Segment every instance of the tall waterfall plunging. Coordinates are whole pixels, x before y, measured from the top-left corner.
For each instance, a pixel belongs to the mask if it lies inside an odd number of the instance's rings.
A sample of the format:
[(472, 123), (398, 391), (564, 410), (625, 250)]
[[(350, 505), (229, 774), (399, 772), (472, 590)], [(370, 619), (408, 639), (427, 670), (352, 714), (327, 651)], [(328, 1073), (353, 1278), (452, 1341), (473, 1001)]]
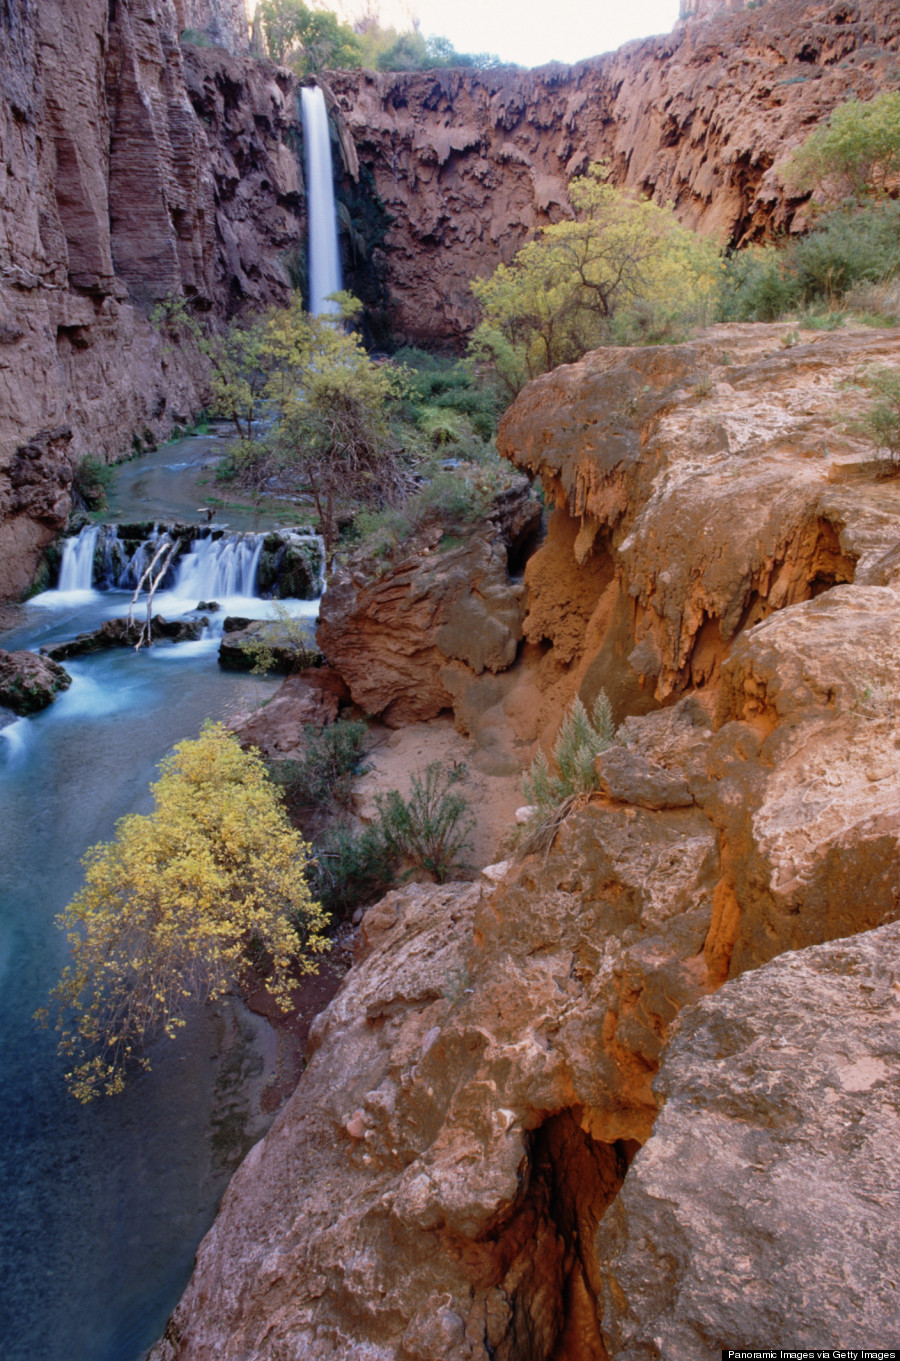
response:
[(305, 151), (309, 229), (309, 312), (316, 315), (337, 313), (340, 308), (333, 302), (327, 301), (328, 295), (341, 289), (341, 274), (338, 247), (337, 222), (328, 118), (323, 92), (318, 86), (303, 88), (300, 92)]

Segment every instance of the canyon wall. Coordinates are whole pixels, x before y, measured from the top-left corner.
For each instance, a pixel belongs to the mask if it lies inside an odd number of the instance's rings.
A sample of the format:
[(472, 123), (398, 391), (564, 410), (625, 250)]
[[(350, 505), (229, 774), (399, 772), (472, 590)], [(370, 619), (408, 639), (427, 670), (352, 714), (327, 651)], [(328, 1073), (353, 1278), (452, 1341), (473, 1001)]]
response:
[[(163, 342), (147, 318), (156, 301), (180, 294), (215, 324), (243, 308), (280, 300), (305, 269), (304, 204), (294, 77), (248, 56), (240, 0), (3, 0), (0, 20), (0, 595), (26, 587), (41, 548), (66, 520), (72, 463), (87, 452), (106, 458), (160, 437), (204, 404), (204, 364), (177, 335)], [(778, 167), (805, 129), (852, 93), (864, 99), (895, 78), (900, 26), (891, 0), (768, 0), (764, 7), (704, 18), (698, 8), (674, 32), (574, 66), (525, 71), (332, 72), (327, 79), (344, 149), (341, 213), (350, 284), (367, 301), (377, 337), (460, 347), (476, 318), (469, 280), (508, 260), (534, 229), (567, 213), (566, 182), (596, 158), (606, 158), (618, 183), (672, 202), (684, 222), (724, 239), (749, 240), (797, 219)], [(191, 27), (225, 46), (181, 45), (178, 35)]]
[(200, 34), (211, 42), (224, 48), (232, 55), (248, 51), (249, 35), (247, 10), (245, 0), (174, 0), (179, 33), (187, 30)]
[(478, 317), (468, 282), (509, 260), (535, 229), (568, 213), (567, 182), (594, 161), (607, 160), (618, 184), (673, 204), (682, 222), (720, 240), (749, 241), (791, 223), (797, 206), (786, 195), (779, 167), (814, 123), (852, 95), (866, 100), (885, 84), (896, 84), (900, 18), (893, 0), (770, 0), (761, 8), (717, 13), (713, 20), (679, 25), (671, 35), (628, 44), (617, 52), (568, 67), (554, 65), (531, 71), (438, 71), (410, 74), (335, 72), (329, 79), (364, 166), (372, 168), (376, 190), (393, 220), (373, 261), (391, 296), (387, 317), (398, 337), (412, 343), (460, 345)]
[(73, 464), (85, 453), (117, 458), (137, 440), (152, 443), (204, 406), (206, 369), (197, 354), (175, 336), (164, 342), (148, 318), (154, 304), (169, 295), (184, 295), (201, 311), (222, 317), (239, 305), (287, 297), (289, 284), (279, 256), (303, 240), (303, 196), (293, 84), (273, 67), (231, 58), (223, 49), (179, 46), (181, 20), (171, 0), (40, 0), (12, 0), (0, 7), (0, 428), (0, 595), (15, 594), (28, 585), (40, 550), (66, 521)]

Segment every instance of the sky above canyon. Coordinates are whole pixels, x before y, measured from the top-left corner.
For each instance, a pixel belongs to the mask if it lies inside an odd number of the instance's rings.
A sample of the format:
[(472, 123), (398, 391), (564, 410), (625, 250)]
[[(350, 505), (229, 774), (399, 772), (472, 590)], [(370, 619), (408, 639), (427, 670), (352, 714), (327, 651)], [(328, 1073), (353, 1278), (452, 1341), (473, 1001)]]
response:
[(455, 0), (451, 6), (444, 0), (415, 0), (413, 8), (419, 19), (422, 33), (444, 35), (460, 52), (494, 52), (504, 60), (531, 67), (555, 60), (570, 63), (614, 49), (632, 39), (670, 31), (678, 17), (678, 0), (548, 0), (520, 0), (514, 5), (508, 0)]

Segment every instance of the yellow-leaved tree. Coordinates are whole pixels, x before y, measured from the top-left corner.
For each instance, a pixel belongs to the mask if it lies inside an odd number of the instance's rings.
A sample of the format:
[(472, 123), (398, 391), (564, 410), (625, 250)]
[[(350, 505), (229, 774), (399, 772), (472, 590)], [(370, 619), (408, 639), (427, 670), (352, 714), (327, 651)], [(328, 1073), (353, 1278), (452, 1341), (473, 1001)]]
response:
[(679, 224), (671, 208), (620, 190), (606, 181), (606, 167), (592, 163), (587, 175), (572, 180), (568, 190), (576, 217), (547, 227), (518, 252), (509, 266), (500, 266), (490, 278), (473, 282), (472, 287), (482, 311), (482, 321), (474, 332), (470, 348), (475, 357), (489, 362), (511, 395), (515, 395), (527, 381), (600, 345), (612, 343), (657, 342), (682, 338), (690, 327), (713, 320), (721, 286), (722, 262), (720, 249)]
[(188, 1004), (209, 1001), (243, 985), (251, 968), (263, 971), (269, 990), (286, 1012), (296, 974), (316, 971), (315, 955), (326, 946), (324, 913), (311, 896), (304, 873), (310, 851), (290, 822), (260, 756), (242, 751), (236, 737), (220, 724), (206, 724), (198, 739), (182, 741), (161, 764), (151, 814), (128, 816), (118, 821), (115, 840), (92, 847), (85, 856), (86, 882), (57, 920), (69, 937), (71, 960), (51, 994), (61, 1035), (60, 1051), (73, 1065), (66, 1075), (70, 1090), (81, 1101), (121, 1091), (129, 1064), (149, 1069), (146, 1045), (162, 1034), (172, 1038), (183, 1024)]

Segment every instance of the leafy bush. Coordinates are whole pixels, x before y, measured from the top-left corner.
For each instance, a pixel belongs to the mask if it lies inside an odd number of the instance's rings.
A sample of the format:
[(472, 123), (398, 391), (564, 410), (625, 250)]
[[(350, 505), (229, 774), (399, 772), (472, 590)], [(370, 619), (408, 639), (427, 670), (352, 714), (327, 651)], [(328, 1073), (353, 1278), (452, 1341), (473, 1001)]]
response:
[[(346, 333), (333, 319), (306, 314), (297, 298), (286, 308), (273, 308), (248, 325), (234, 323), (226, 334), (200, 343), (210, 360), (215, 413), (233, 422), (238, 439), (228, 467), (242, 485), (263, 490), (276, 475), (312, 493), (329, 564), (333, 558), (342, 511), (352, 503), (381, 507), (397, 497), (400, 477), (386, 410), (402, 394), (403, 378), (393, 366), (374, 364), (355, 335)], [(341, 295), (342, 311), (352, 311), (354, 302)]]
[(745, 321), (752, 320), (769, 322), (776, 320), (792, 309), (800, 299), (795, 277), (786, 269), (787, 253), (773, 245), (762, 246), (751, 246), (731, 256), (727, 261), (723, 290), (722, 313), (723, 319)]
[(580, 698), (576, 698), (562, 722), (552, 752), (554, 770), (543, 751), (539, 751), (523, 781), (523, 793), (534, 811), (523, 829), (519, 849), (524, 854), (548, 850), (561, 823), (575, 805), (599, 787), (599, 778), (595, 768), (596, 757), (616, 741), (611, 706), (605, 691), (601, 689), (590, 716)]
[(873, 193), (884, 193), (888, 183), (900, 170), (900, 91), (885, 91), (866, 103), (854, 99), (834, 110), (827, 122), (813, 130), (791, 157), (787, 167), (787, 182), (795, 194), (818, 190), (831, 202), (850, 196), (858, 201)]
[(306, 729), (306, 744), (303, 756), (298, 760), (280, 762), (273, 766), (272, 775), (282, 787), (290, 806), (319, 807), (331, 804), (346, 805), (349, 801), (354, 780), (361, 772), (367, 729), (364, 721), (338, 720), (320, 730), (311, 726)]
[(854, 428), (871, 440), (878, 449), (885, 451), (891, 460), (900, 460), (900, 372), (894, 369), (880, 368), (871, 371), (866, 377), (867, 385), (877, 394), (877, 398), (859, 420), (854, 423)]
[(418, 427), (432, 444), (438, 446), (461, 442), (472, 433), (467, 421), (456, 410), (429, 406), (422, 409), (417, 420)]
[(100, 459), (90, 454), (85, 454), (73, 468), (72, 491), (75, 505), (90, 511), (104, 509), (107, 503), (107, 493), (113, 479), (113, 469)]
[(718, 301), (722, 263), (717, 249), (680, 225), (672, 209), (618, 190), (606, 181), (606, 167), (592, 164), (588, 175), (574, 179), (568, 188), (576, 216), (545, 228), (518, 252), (510, 265), (501, 265), (489, 279), (473, 281), (472, 288), (483, 313), (469, 346), (472, 357), (491, 366), (508, 394), (515, 395), (527, 381), (564, 363), (572, 362), (599, 344), (636, 339), (655, 342), (682, 336), (687, 327), (711, 320)]
[(359, 905), (369, 902), (384, 892), (394, 880), (396, 858), (387, 845), (379, 827), (367, 827), (358, 832), (343, 823), (333, 823), (316, 841), (315, 854), (309, 873), (311, 891), (328, 911), (339, 916), (346, 916)]
[(496, 497), (511, 476), (509, 468), (501, 464), (495, 453), (481, 463), (461, 462), (451, 469), (443, 469), (434, 473), (415, 495), (409, 497), (402, 507), (372, 514), (364, 512), (356, 516), (356, 524), (363, 548), (374, 558), (384, 558), (403, 545), (428, 525), (436, 523), (450, 529), (472, 524), (487, 515)]
[(51, 994), (61, 1033), (60, 1052), (75, 1063), (65, 1078), (72, 1093), (83, 1102), (122, 1090), (128, 1063), (149, 1069), (145, 1046), (160, 1033), (172, 1038), (183, 1025), (186, 1004), (218, 998), (245, 979), (251, 958), (267, 967), (269, 988), (282, 1010), (288, 1010), (294, 974), (316, 970), (313, 956), (325, 947), (324, 918), (303, 877), (309, 850), (289, 821), (259, 756), (242, 751), (235, 736), (219, 724), (209, 724), (197, 740), (181, 742), (161, 764), (159, 780), (152, 786), (154, 812), (119, 820), (114, 841), (91, 848), (84, 858), (85, 884), (57, 920), (69, 939), (72, 958)]
[(265, 47), (266, 54), (278, 63), (288, 65), (301, 79), (323, 69), (356, 69), (362, 64), (362, 45), (358, 36), (348, 24), (342, 22), (334, 12), (308, 6), (301, 0), (259, 0), (254, 20), (254, 37), (257, 44)]
[(731, 257), (727, 264), (721, 311), (726, 320), (774, 321), (803, 306), (823, 305), (833, 309), (852, 290), (866, 284), (881, 285), (900, 273), (900, 202), (884, 200), (855, 209), (840, 208), (823, 215), (814, 231), (783, 244), (751, 247)]
[(839, 209), (825, 215), (816, 229), (792, 244), (788, 259), (788, 267), (795, 277), (799, 297), (805, 302), (822, 299), (829, 303), (837, 302), (854, 285), (867, 282), (875, 283), (891, 278), (900, 271), (900, 202), (882, 201), (859, 210)]
[(432, 762), (426, 768), (422, 779), (412, 777), (410, 799), (404, 800), (397, 790), (376, 797), (378, 816), (376, 831), (382, 838), (389, 854), (398, 859), (405, 859), (430, 873), (439, 884), (445, 882), (459, 853), (467, 843), (476, 821), (465, 796), (453, 788), (463, 773), (462, 768), (446, 769), (438, 762)]

